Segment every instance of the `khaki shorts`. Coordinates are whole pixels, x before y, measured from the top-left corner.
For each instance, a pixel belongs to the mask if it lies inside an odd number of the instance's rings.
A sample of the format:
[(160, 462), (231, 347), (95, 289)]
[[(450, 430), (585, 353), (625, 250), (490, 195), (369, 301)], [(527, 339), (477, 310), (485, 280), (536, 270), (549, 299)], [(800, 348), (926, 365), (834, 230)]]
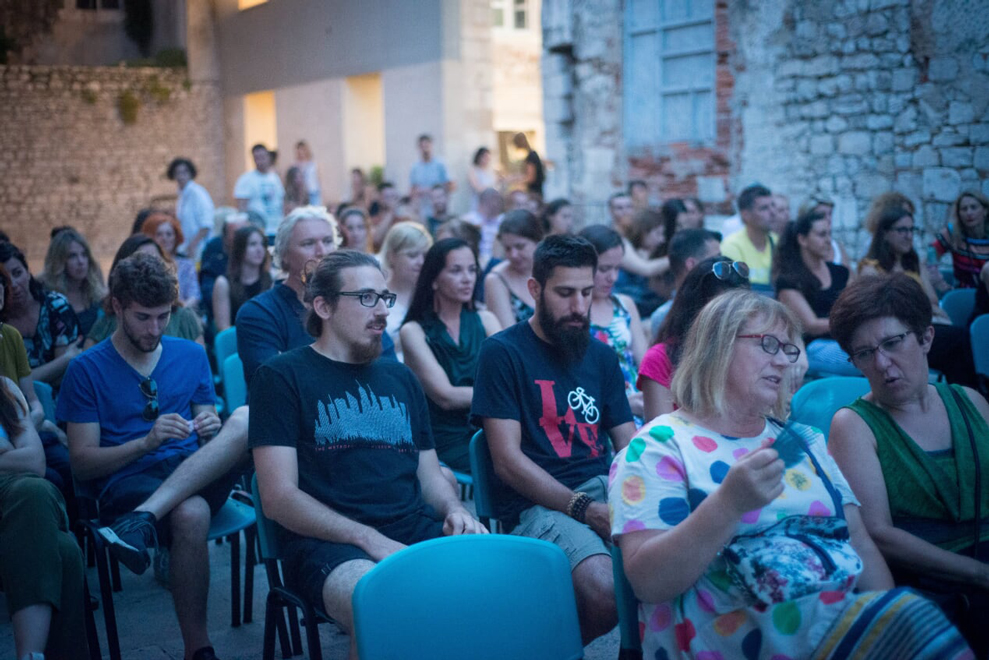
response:
[[(562, 512), (548, 509), (539, 505), (535, 505), (521, 512), (519, 524), (512, 530), (512, 534), (545, 540), (559, 546), (566, 554), (570, 562), (571, 571), (586, 558), (599, 554), (610, 555), (610, 544), (606, 544), (598, 534), (586, 524), (581, 523)], [(585, 492), (596, 502), (607, 503), (607, 474), (594, 477), (576, 488), (575, 491)]]

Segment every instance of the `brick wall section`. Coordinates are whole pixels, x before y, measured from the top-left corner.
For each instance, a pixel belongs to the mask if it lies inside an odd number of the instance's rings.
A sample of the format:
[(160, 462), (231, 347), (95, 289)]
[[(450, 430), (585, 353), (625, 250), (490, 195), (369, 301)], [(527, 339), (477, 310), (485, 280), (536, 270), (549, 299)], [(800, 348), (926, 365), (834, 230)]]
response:
[[(0, 106), (5, 110), (0, 126), (0, 213), (2, 228), (26, 253), (36, 271), (45, 256), (51, 227), (70, 223), (84, 233), (99, 259), (107, 262), (128, 233), (137, 211), (159, 197), (174, 205), (175, 185), (164, 176), (169, 160), (180, 155), (191, 158), (199, 170), (198, 181), (208, 189), (219, 204), (226, 197), (222, 188), (223, 157), (220, 94), (215, 86), (203, 83), (188, 84), (185, 70), (137, 69), (98, 67), (0, 66)], [(135, 124), (124, 124), (119, 111), (119, 97), (129, 89), (140, 101)]]

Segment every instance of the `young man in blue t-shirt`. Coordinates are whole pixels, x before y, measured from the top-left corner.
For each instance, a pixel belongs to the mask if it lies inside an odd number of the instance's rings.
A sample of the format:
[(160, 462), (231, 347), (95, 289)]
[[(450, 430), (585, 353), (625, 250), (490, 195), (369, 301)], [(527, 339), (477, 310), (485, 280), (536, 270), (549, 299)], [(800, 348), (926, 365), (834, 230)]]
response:
[(161, 258), (137, 253), (117, 264), (110, 276), (110, 297), (118, 325), (113, 335), (70, 362), (58, 401), (57, 417), (67, 423), (70, 459), (75, 477), (99, 503), (101, 520), (112, 525), (99, 530), (110, 545), (110, 551), (134, 573), (144, 573), (150, 562), (149, 548), (166, 545), (171, 549), (169, 580), (187, 658), (206, 660), (215, 658), (207, 630), (206, 616), (209, 575), (207, 536), (211, 518), (225, 502), (238, 475), (237, 465), (246, 459), (247, 408), (237, 409), (221, 430), (208, 362), (202, 347), (190, 341), (162, 336), (177, 295), (177, 281)]
[(636, 432), (616, 354), (607, 345), (590, 339), (589, 316), (597, 258), (594, 246), (580, 237), (551, 235), (537, 247), (528, 289), (536, 302), (535, 316), (487, 339), (482, 346), (473, 393), (471, 416), (485, 431), (496, 473), (512, 491), (502, 498), (499, 518), (518, 534), (553, 541), (565, 551), (570, 560), (584, 644), (611, 630), (617, 622), (610, 554), (610, 526), (607, 502), (607, 478), (612, 450), (607, 441), (608, 436), (615, 451), (625, 447)]
[[(258, 369), (254, 379), (250, 437), (264, 513), (287, 530), (284, 546), (286, 581), (320, 606), (345, 630), (352, 630), (352, 594), (358, 580), (379, 561), (410, 544), (444, 535), (486, 533), (486, 529), (463, 508), (456, 492), (441, 471), (432, 438), (425, 395), (411, 370), (395, 361), (379, 360), (386, 318), (396, 296), (388, 291), (376, 259), (347, 249), (324, 257), (307, 283), (307, 299), (313, 303), (306, 325), (316, 341), (272, 358)], [(356, 657), (356, 647), (351, 639), (351, 657)]]

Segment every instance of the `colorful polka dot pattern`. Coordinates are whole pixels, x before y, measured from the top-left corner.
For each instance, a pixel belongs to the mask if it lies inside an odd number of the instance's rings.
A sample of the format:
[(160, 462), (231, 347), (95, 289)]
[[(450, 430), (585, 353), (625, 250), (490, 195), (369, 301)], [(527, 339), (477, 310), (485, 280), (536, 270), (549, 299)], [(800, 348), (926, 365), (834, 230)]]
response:
[[(744, 607), (744, 597), (724, 570), (722, 561), (714, 556), (708, 569), (686, 593), (668, 603), (640, 604), (640, 627), (645, 658), (691, 657), (700, 660), (729, 660), (733, 658), (784, 660), (799, 657), (812, 622), (817, 624), (835, 617), (845, 605), (845, 592), (825, 592), (759, 610)], [(734, 464), (780, 430), (769, 424), (764, 432), (755, 438), (730, 438), (713, 433), (674, 414), (663, 416), (646, 426), (624, 451), (618, 453), (609, 473), (609, 503), (613, 508), (612, 531), (616, 535), (648, 529), (668, 530), (682, 523), (722, 484)], [(737, 533), (757, 530), (791, 514), (826, 516), (834, 515), (831, 499), (808, 459), (785, 471), (783, 495), (768, 505), (742, 514)], [(811, 447), (827, 473), (846, 501), (854, 498), (830, 457), (817, 448), (824, 448), (822, 439)]]

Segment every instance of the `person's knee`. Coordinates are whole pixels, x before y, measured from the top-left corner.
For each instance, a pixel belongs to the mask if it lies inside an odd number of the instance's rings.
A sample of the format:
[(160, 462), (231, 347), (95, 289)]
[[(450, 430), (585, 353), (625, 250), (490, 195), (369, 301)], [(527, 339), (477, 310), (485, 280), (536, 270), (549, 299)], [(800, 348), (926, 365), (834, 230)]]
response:
[(581, 562), (572, 572), (576, 599), (582, 627), (585, 636), (593, 638), (606, 633), (617, 625), (618, 619), (610, 555), (594, 555)]
[(358, 581), (376, 565), (372, 560), (358, 559), (345, 562), (332, 570), (323, 583), (322, 594), (324, 610), (348, 633), (353, 633), (353, 613), (352, 602), (353, 592)]
[[(5, 496), (5, 516), (15, 514), (19, 511), (23, 511), (32, 517), (32, 523), (38, 523), (42, 518), (46, 522), (50, 519), (57, 524), (61, 523), (65, 515), (61, 505), (62, 499), (56, 486), (46, 479), (32, 476), (26, 476), (19, 479), (9, 487)], [(44, 515), (46, 512), (51, 515)]]
[(197, 495), (180, 503), (169, 515), (173, 542), (205, 542), (208, 535), (210, 520), (210, 511), (209, 506), (205, 500)]

